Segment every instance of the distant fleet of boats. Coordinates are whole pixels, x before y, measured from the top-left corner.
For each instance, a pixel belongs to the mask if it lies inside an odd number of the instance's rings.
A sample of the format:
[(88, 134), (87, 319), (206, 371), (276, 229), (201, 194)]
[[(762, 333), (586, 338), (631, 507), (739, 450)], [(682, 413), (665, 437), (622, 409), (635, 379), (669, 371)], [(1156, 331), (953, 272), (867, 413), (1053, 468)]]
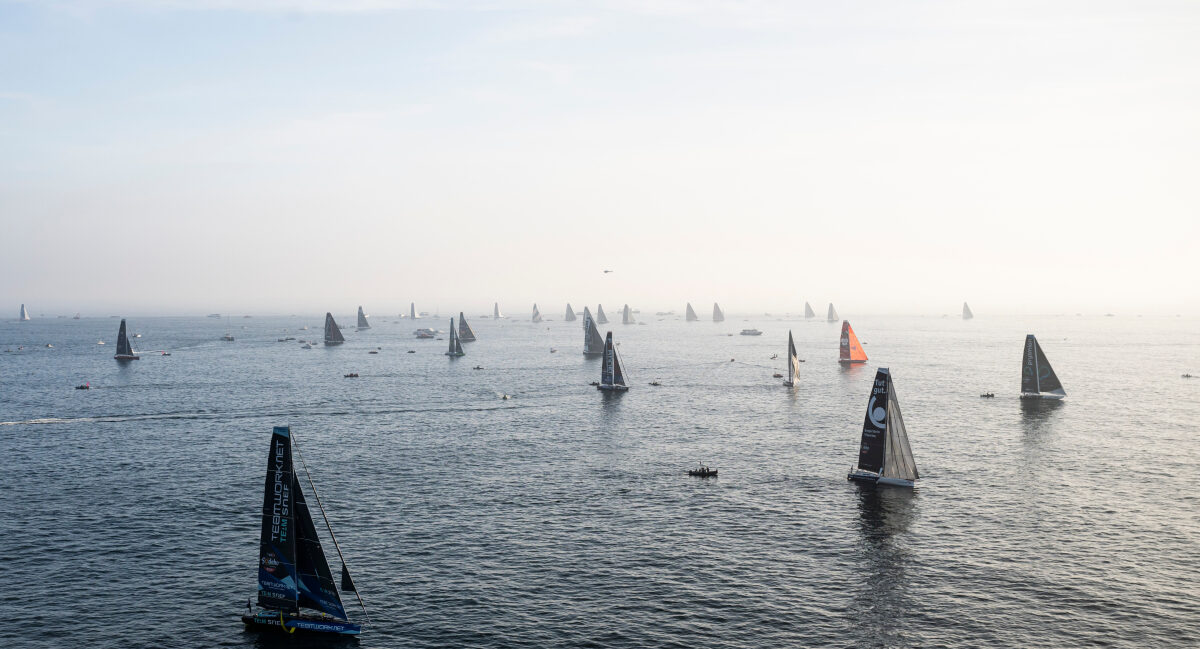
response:
[[(292, 453), (300, 454), (290, 427), (275, 427), (271, 438), (264, 493), (260, 539), (257, 607), (249, 600), (242, 620), (248, 627), (354, 635), (361, 633), (362, 625), (349, 619), (341, 594), (354, 592), (366, 618), (366, 607), (359, 595), (302, 456), (300, 464), (342, 567), (340, 584), (335, 584), (326, 554), (317, 535), (314, 514), (307, 502)], [(912, 488), (919, 476), (890, 368), (878, 368), (870, 391), (859, 442), (858, 460), (846, 476), (850, 481)], [(629, 391), (625, 369), (611, 330), (602, 338), (598, 326), (604, 323), (602, 306), (597, 305), (597, 318), (586, 305), (582, 310), (583, 355), (603, 357), (596, 389), (612, 394)], [(1066, 394), (1035, 335), (1026, 336), (1022, 358), (1020, 398), (1063, 400)], [(864, 363), (869, 359), (848, 320), (842, 320), (838, 362), (847, 365)], [(477, 340), (462, 311), (449, 319), (448, 357), (464, 357), (463, 343)], [(800, 358), (790, 329), (787, 342), (787, 377), (783, 384), (794, 389), (801, 385)], [(119, 326), (115, 359), (122, 361), (139, 360), (123, 317)], [(339, 346), (346, 341), (331, 312), (325, 314), (324, 345)], [(360, 305), (357, 312), (357, 330), (370, 330), (369, 319)], [(717, 469), (703, 466), (688, 471), (692, 476), (716, 477)], [(627, 303), (622, 309), (622, 324), (634, 324), (633, 311)], [(713, 322), (723, 322), (725, 314), (714, 302)], [(698, 320), (690, 302), (685, 309), (685, 321)], [(438, 332), (428, 328), (415, 331), (418, 337), (433, 337)], [(536, 303), (532, 310), (532, 323), (543, 322)], [(963, 320), (974, 318), (967, 304), (963, 303)], [(573, 322), (577, 315), (568, 304), (565, 319)], [(834, 321), (838, 314), (830, 302), (827, 320)], [(805, 303), (805, 319), (816, 317), (809, 304)], [(742, 329), (742, 335), (763, 335), (756, 329)], [(29, 320), (25, 305), (21, 305), (21, 321)], [(415, 304), (410, 304), (410, 318), (418, 319)], [(494, 305), (493, 318), (502, 318), (498, 304)], [(90, 382), (75, 389), (90, 389)]]

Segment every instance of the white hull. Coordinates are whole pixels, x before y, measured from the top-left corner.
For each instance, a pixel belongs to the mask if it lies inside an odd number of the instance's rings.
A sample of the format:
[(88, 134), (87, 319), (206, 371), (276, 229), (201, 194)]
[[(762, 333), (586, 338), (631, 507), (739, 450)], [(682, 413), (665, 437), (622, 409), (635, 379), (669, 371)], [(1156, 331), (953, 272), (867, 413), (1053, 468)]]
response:
[(883, 477), (878, 474), (853, 468), (847, 478), (848, 480), (871, 483), (878, 485), (905, 487), (911, 488), (915, 486), (914, 481), (894, 478), (889, 478)]
[(1025, 399), (1059, 400), (1065, 399), (1066, 394), (1048, 393), (1021, 393), (1020, 398)]

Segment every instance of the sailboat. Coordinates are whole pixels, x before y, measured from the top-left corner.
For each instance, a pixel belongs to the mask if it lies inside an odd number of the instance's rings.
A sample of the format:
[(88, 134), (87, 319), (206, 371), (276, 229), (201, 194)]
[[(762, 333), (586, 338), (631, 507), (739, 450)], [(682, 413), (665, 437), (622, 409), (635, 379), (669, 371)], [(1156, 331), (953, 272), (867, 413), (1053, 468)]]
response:
[(419, 316), (415, 309), (415, 303), (410, 301), (410, 310), (409, 319), (418, 319)]
[(868, 359), (848, 321), (843, 321), (840, 343), (839, 362), (843, 364), (865, 363)]
[(838, 314), (834, 307), (833, 303), (829, 303), (827, 313), (827, 322), (836, 322), (839, 318)]
[(598, 304), (596, 319), (596, 324), (607, 324), (609, 321), (604, 313), (602, 306)]
[(973, 319), (973, 314), (971, 310), (966, 302), (964, 301), (962, 311), (962, 319), (966, 320)]
[(799, 374), (799, 367), (800, 361), (794, 343), (791, 331), (789, 329), (788, 352), (789, 373), (788, 380), (783, 383), (789, 387), (796, 387)]
[(495, 302), (494, 304), (493, 319), (499, 319), (504, 318), (498, 306), (498, 302)]
[(126, 319), (121, 319), (117, 342), (117, 349), (113, 359), (124, 361), (137, 360), (140, 358), (132, 348), (127, 334)]
[(543, 319), (537, 306), (536, 303), (533, 306), (532, 317), (531, 321), (534, 323), (539, 323), (543, 321)]
[(1022, 367), (1021, 399), (1052, 399), (1059, 400), (1065, 398), (1066, 394), (1059, 380), (1034, 335), (1030, 333), (1026, 338), (1023, 356)]
[(864, 421), (857, 467), (853, 467), (847, 477), (851, 480), (886, 485), (912, 487), (919, 476), (907, 435), (891, 376), (888, 368), (878, 368)]
[(583, 322), (584, 336), (584, 341), (583, 354), (586, 356), (596, 356), (604, 353), (604, 342), (599, 333), (596, 323), (587, 307), (585, 306)]
[(472, 342), (476, 341), (476, 337), (465, 319), (463, 312), (460, 312), (459, 318), (458, 331), (459, 339), (463, 342)]
[(713, 309), (713, 317), (712, 315), (713, 322), (722, 322), (726, 319), (722, 310), (721, 310), (718, 304), (714, 302)]
[(359, 306), (357, 313), (357, 328), (360, 330), (365, 329), (369, 329), (370, 325), (364, 312), (362, 306)]
[(19, 316), (19, 321), (30, 321), (31, 319), (26, 308), (24, 304), (21, 304)]
[(810, 303), (806, 301), (804, 307), (804, 319), (811, 319), (815, 317), (815, 312), (812, 307)]
[(465, 355), (459, 337), (458, 331), (455, 325), (455, 321), (451, 317), (450, 323), (449, 350), (444, 354), (453, 357), (460, 357)]
[(635, 324), (635, 321), (632, 315), (629, 305), (625, 304), (622, 310), (622, 324), (624, 325)]
[(690, 322), (698, 321), (698, 317), (694, 310), (690, 302), (686, 304), (685, 321)]
[(344, 343), (344, 338), (339, 328), (330, 312), (327, 312), (326, 317), (324, 331), (324, 344), (327, 346), (339, 345)]
[(611, 330), (609, 331), (604, 342), (602, 370), (600, 382), (596, 387), (601, 390), (612, 391), (627, 391), (628, 387), (625, 382), (619, 358), (613, 343)]
[(564, 320), (569, 322), (574, 321), (577, 319), (576, 315), (572, 308), (569, 302), (566, 306), (566, 310)]
[[(243, 623), (249, 627), (274, 628), (291, 633), (297, 630), (348, 635), (361, 634), (361, 625), (350, 622), (327, 561), (293, 463), (293, 437), (289, 427), (274, 427), (268, 459), (263, 501), (258, 578), (258, 609), (241, 615)], [(342, 563), (341, 592), (355, 592), (366, 616), (366, 610), (353, 582), (338, 543), (309, 474), (307, 481), (315, 498), (335, 549)]]

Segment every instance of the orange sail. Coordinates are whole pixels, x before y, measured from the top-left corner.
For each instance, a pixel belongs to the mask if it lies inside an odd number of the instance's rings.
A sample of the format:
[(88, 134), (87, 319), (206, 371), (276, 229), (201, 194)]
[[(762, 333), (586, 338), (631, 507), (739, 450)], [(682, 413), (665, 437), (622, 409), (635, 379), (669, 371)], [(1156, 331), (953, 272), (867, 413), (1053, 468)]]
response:
[(839, 362), (844, 363), (859, 363), (866, 362), (868, 359), (848, 321), (844, 320), (842, 330), (840, 342), (840, 355)]

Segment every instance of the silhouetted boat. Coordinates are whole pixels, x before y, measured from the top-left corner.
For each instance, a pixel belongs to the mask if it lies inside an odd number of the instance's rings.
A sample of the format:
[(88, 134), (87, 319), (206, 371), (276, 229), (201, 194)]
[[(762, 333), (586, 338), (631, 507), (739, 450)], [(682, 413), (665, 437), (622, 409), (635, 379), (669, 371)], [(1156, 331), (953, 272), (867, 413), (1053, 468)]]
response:
[(843, 325), (840, 340), (839, 362), (844, 364), (861, 363), (867, 362), (868, 358), (861, 346), (853, 330), (848, 321), (843, 321)]
[(838, 314), (834, 307), (833, 303), (829, 303), (827, 311), (827, 322), (836, 322), (839, 318)]
[(804, 315), (805, 319), (811, 319), (815, 317), (815, 312), (810, 304), (806, 300), (804, 307)]
[[(250, 628), (277, 629), (292, 633), (296, 630), (357, 636), (361, 631), (361, 624), (350, 622), (324, 552), (293, 461), (293, 438), (289, 427), (274, 427), (268, 458), (261, 517), (257, 610), (252, 609), (242, 615), (242, 622)], [(306, 479), (342, 565), (340, 591), (358, 594), (311, 478), (305, 466)], [(358, 595), (365, 616), (365, 606)]]
[(970, 308), (965, 301), (962, 308), (962, 319), (966, 320), (973, 319), (973, 314)]
[(531, 322), (535, 323), (539, 323), (543, 321), (543, 319), (537, 306), (536, 303), (533, 306), (532, 313)]
[(622, 310), (622, 324), (624, 325), (635, 324), (635, 319), (634, 319), (628, 304), (625, 304)]
[(330, 312), (327, 311), (324, 329), (324, 344), (327, 346), (339, 345), (344, 343), (344, 337)]
[(578, 318), (569, 303), (566, 306), (566, 310), (564, 320), (569, 322), (574, 321)]
[(357, 313), (357, 328), (361, 330), (364, 329), (369, 329), (370, 327), (367, 317), (363, 310), (362, 306), (359, 306)]
[(450, 330), (448, 351), (445, 354), (452, 357), (460, 357), (465, 355), (459, 339), (459, 335), (453, 317), (450, 320)]
[(694, 310), (690, 302), (686, 304), (685, 317), (685, 322), (693, 322), (698, 320), (698, 317)]
[(132, 348), (127, 332), (126, 323), (125, 319), (121, 319), (117, 342), (117, 349), (113, 359), (126, 361), (129, 360), (139, 360), (139, 357)]
[(605, 315), (602, 306), (598, 304), (598, 307), (596, 317), (596, 324), (607, 324), (609, 321)]
[(607, 333), (604, 345), (604, 356), (602, 366), (602, 373), (597, 389), (611, 391), (627, 391), (628, 387), (625, 382), (619, 356), (613, 344), (611, 331)]
[(712, 318), (713, 322), (722, 322), (725, 320), (725, 316), (718, 304), (714, 302), (713, 309), (713, 313)]
[(1059, 380), (1034, 335), (1028, 334), (1026, 340), (1023, 355), (1022, 368), (1021, 399), (1047, 399), (1060, 400), (1065, 398), (1066, 394)]
[(863, 426), (858, 463), (847, 476), (849, 480), (888, 485), (912, 487), (919, 477), (889, 370), (880, 367), (874, 381)]
[(604, 353), (604, 342), (599, 333), (596, 323), (587, 307), (585, 306), (583, 322), (584, 338), (583, 354), (586, 356), (596, 356)]
[(476, 341), (476, 337), (472, 330), (465, 319), (463, 312), (460, 312), (459, 318), (458, 331), (459, 339), (463, 342), (472, 342)]

